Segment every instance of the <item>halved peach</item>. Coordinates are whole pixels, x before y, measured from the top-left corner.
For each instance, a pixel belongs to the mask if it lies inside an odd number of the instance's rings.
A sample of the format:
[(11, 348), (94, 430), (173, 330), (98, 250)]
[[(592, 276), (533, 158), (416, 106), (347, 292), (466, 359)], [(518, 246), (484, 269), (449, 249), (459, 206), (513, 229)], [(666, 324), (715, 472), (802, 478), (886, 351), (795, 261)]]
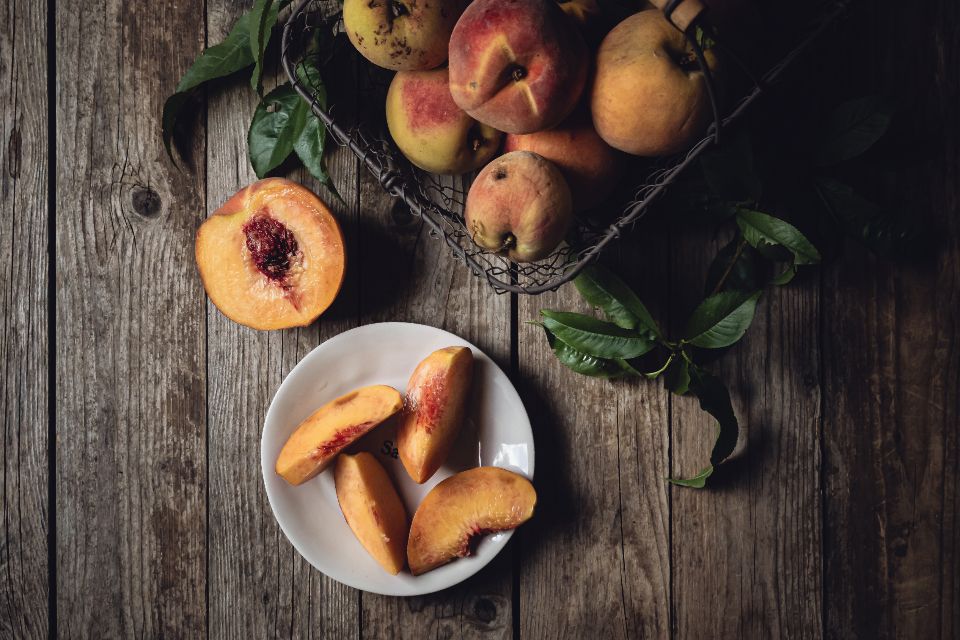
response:
[(411, 573), (419, 575), (458, 558), (470, 555), (473, 537), (515, 528), (531, 518), (536, 502), (536, 492), (531, 482), (519, 474), (496, 467), (477, 467), (449, 477), (431, 490), (420, 504), (413, 518), (407, 545), (407, 558)]
[(235, 322), (257, 329), (277, 329), (309, 325), (332, 304), (341, 286), (345, 271), (344, 239), (339, 225), (325, 204), (313, 193), (299, 184), (281, 178), (271, 178), (254, 183), (237, 193), (203, 223), (197, 232), (195, 253), (199, 271), (208, 296), (221, 312)]
[(472, 376), (473, 362), (473, 353), (468, 347), (448, 347), (434, 352), (419, 363), (408, 382), (405, 411), (397, 434), (397, 447), (400, 459), (411, 478), (419, 484), (429, 479), (446, 460), (463, 420)]
[(400, 392), (384, 384), (359, 388), (322, 406), (298, 426), (282, 448), (275, 466), (276, 472), (292, 485), (298, 485), (312, 478), (325, 469), (344, 448), (399, 411), (404, 406)]
[(407, 513), (397, 492), (385, 470), (372, 454), (364, 451), (354, 455), (343, 454), (337, 457), (334, 473), (336, 492), (343, 515), (351, 529), (366, 550), (389, 574), (396, 575), (406, 563), (405, 551), (409, 529)]

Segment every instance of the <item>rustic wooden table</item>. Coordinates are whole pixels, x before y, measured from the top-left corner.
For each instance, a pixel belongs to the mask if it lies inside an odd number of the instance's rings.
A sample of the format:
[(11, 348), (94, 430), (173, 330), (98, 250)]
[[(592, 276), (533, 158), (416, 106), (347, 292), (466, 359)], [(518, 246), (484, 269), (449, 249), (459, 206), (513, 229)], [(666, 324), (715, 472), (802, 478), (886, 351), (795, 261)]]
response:
[[(13, 2), (0, 5), (0, 108), (2, 112), (0, 253), (3, 468), (0, 549), (0, 638), (81, 637), (567, 638), (714, 637), (950, 638), (960, 636), (960, 440), (960, 101), (960, 7), (953, 1), (863, 3), (802, 73), (817, 75), (826, 96), (889, 93), (902, 107), (891, 135), (898, 154), (876, 186), (891, 204), (935, 219), (940, 244), (923, 266), (893, 267), (851, 244), (841, 261), (763, 297), (749, 336), (720, 362), (744, 426), (737, 458), (717, 489), (700, 491), (670, 488), (663, 477), (696, 471), (708, 444), (710, 425), (693, 400), (671, 398), (656, 384), (603, 382), (577, 376), (557, 365), (537, 328), (525, 324), (543, 306), (574, 308), (582, 303), (570, 287), (538, 299), (498, 296), (465, 271), (341, 149), (329, 164), (347, 204), (335, 207), (347, 233), (351, 266), (346, 285), (333, 310), (308, 329), (265, 334), (226, 321), (206, 300), (193, 261), (193, 236), (201, 219), (254, 177), (245, 158), (245, 128), (255, 103), (248, 92), (211, 89), (191, 153), (191, 169), (181, 173), (166, 158), (158, 137), (161, 103), (201, 47), (222, 38), (248, 0)], [(532, 416), (537, 441), (539, 512), (489, 567), (461, 586), (429, 597), (398, 599), (356, 592), (322, 576), (298, 556), (275, 524), (261, 484), (258, 447), (264, 411), (283, 376), (315, 345), (353, 326), (385, 320), (404, 320), (444, 327), (478, 344), (512, 375)], [(619, 261), (666, 323), (693, 302), (677, 292), (695, 288), (718, 239), (674, 233), (623, 246)]]

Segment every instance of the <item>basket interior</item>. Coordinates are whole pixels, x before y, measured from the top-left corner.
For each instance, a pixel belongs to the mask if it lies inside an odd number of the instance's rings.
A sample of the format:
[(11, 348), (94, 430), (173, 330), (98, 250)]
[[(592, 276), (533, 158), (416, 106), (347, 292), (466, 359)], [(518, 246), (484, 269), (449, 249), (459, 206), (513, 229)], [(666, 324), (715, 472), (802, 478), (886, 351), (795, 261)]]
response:
[[(766, 25), (758, 32), (754, 26), (750, 34), (731, 34), (730, 42), (717, 40), (722, 52), (732, 61), (723, 79), (727, 94), (741, 97), (723, 102), (723, 115), (687, 153), (655, 159), (632, 159), (615, 194), (589, 211), (579, 213), (565, 243), (542, 261), (518, 264), (479, 248), (470, 238), (462, 217), (464, 199), (474, 175), (447, 176), (428, 173), (412, 165), (393, 144), (386, 130), (383, 106), (392, 73), (369, 64), (348, 44), (337, 51), (338, 64), (343, 55), (353, 56), (359, 69), (360, 103), (353, 117), (340, 117), (335, 101), (326, 110), (314, 99), (313, 108), (338, 143), (349, 147), (369, 168), (388, 192), (403, 199), (414, 213), (422, 218), (434, 238), (445, 240), (454, 257), (464, 263), (476, 275), (485, 279), (496, 291), (535, 294), (558, 288), (601, 254), (605, 248), (633, 229), (649, 210), (651, 205), (704, 149), (714, 143), (717, 123), (721, 132), (739, 118), (744, 111), (824, 29), (838, 17), (847, 3), (842, 0), (823, 0), (803, 6), (803, 19), (790, 17), (786, 3), (773, 2), (758, 14), (756, 23)], [(295, 71), (315, 41), (345, 41), (337, 0), (304, 0), (294, 10), (284, 34), (283, 63), (304, 98), (313, 99), (323, 88), (303, 85)]]

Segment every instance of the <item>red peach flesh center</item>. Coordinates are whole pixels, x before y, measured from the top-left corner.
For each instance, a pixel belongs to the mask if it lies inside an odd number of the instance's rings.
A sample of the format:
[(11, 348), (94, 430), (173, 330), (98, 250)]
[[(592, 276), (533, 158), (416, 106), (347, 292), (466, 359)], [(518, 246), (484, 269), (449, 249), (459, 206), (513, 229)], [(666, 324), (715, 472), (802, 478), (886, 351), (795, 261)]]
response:
[(243, 231), (246, 237), (246, 246), (258, 271), (272, 281), (282, 283), (299, 251), (298, 243), (292, 231), (269, 214), (265, 207), (243, 225)]

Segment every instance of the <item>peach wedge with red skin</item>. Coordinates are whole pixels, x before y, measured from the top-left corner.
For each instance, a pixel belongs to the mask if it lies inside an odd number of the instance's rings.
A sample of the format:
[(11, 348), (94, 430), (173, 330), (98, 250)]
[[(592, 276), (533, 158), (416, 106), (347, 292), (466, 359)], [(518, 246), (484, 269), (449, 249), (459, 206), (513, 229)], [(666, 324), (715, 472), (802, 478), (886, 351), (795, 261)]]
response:
[(275, 468), (276, 472), (292, 485), (299, 485), (314, 477), (326, 468), (342, 450), (402, 409), (403, 401), (400, 392), (384, 384), (360, 388), (333, 400), (321, 407), (299, 425), (284, 445), (278, 457)]
[(451, 35), (449, 67), (451, 93), (455, 102), (476, 120), (508, 133), (526, 133), (551, 127), (561, 122), (574, 108), (585, 86), (590, 58), (585, 43), (576, 26), (564, 14), (554, 0), (474, 0), (463, 13)]
[(471, 349), (467, 347), (449, 347), (435, 351), (419, 363), (408, 382), (405, 411), (397, 435), (397, 448), (400, 459), (411, 478), (421, 484), (433, 476), (447, 458), (464, 419), (472, 376), (474, 360)]
[(414, 164), (427, 171), (440, 174), (462, 174), (479, 168), (491, 159), (498, 149), (502, 136), (500, 132), (473, 119), (455, 104), (450, 94), (447, 68), (427, 71), (398, 72), (392, 81), (386, 99), (386, 120), (390, 134), (401, 152)]
[(195, 252), (199, 272), (208, 296), (217, 308), (231, 320), (255, 329), (269, 330), (309, 325), (330, 306), (340, 290), (345, 271), (344, 239), (338, 223), (324, 203), (313, 193), (299, 184), (281, 178), (271, 178), (254, 183), (233, 196), (201, 225), (197, 233)]
[(410, 570), (415, 575), (420, 575), (458, 558), (470, 555), (474, 536), (516, 528), (532, 517), (537, 497), (533, 486), (528, 479), (516, 473), (496, 467), (477, 467), (449, 477), (431, 490), (421, 503), (412, 520), (407, 547), (407, 558)]
[(367, 452), (361, 452), (355, 455), (340, 454), (337, 458), (334, 471), (335, 488), (341, 510), (349, 526), (367, 552), (391, 575), (399, 574), (406, 562), (405, 551), (409, 529), (407, 513), (401, 500), (387, 473), (374, 456)]

